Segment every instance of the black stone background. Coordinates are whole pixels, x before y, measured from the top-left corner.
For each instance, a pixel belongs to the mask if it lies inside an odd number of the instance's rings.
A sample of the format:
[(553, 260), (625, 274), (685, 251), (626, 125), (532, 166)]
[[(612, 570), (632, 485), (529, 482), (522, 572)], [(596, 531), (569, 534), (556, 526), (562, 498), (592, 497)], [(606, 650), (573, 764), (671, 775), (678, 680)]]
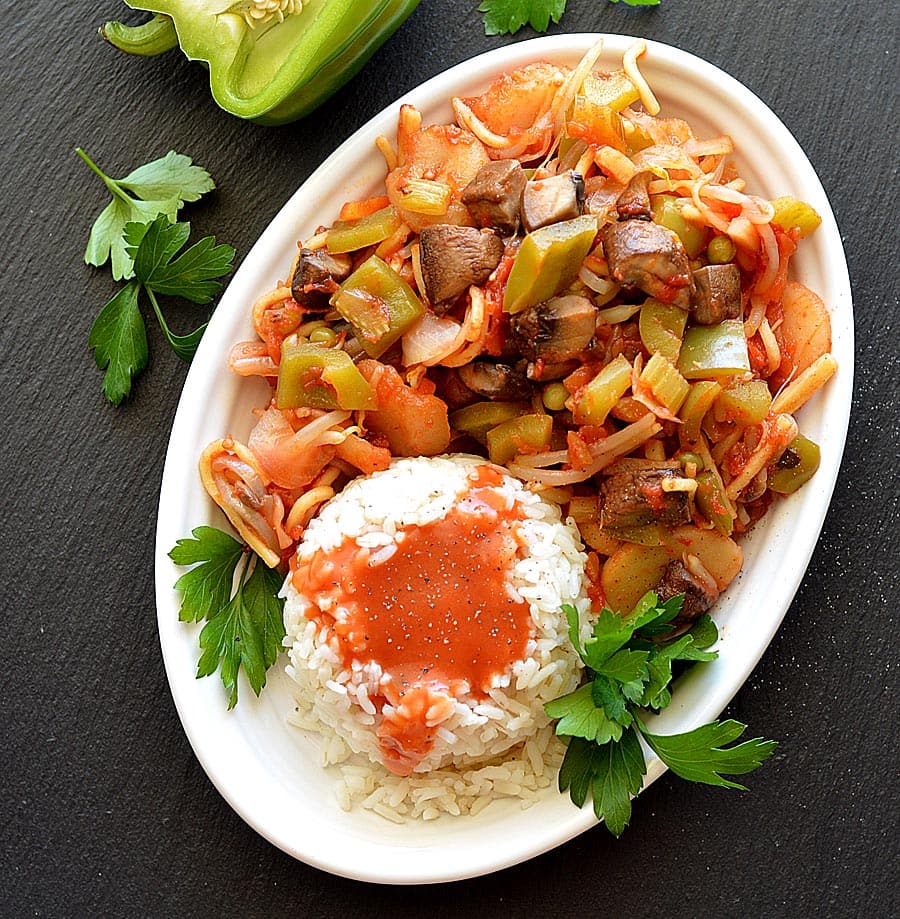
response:
[(718, 64), (754, 90), (788, 124), (818, 170), (842, 230), (854, 287), (858, 348), (854, 411), (842, 473), (818, 548), (784, 625), (728, 713), (781, 743), (773, 762), (750, 778), (748, 794), (690, 786), (666, 775), (636, 801), (633, 824), (618, 842), (599, 827), (551, 853), (488, 877), (437, 887), (389, 888), (342, 880), (296, 862), (247, 827), (213, 789), (185, 740), (167, 687), (156, 633), (153, 594), (154, 529), (164, 450), (186, 370), (148, 321), (152, 358), (129, 403), (116, 410), (104, 402), (86, 340), (91, 321), (114, 287), (109, 274), (81, 263), (88, 231), (106, 193), (72, 151), (81, 144), (115, 176), (174, 147), (211, 169), (220, 189), (186, 212), (197, 231), (231, 242), (241, 258), (289, 195), (334, 147), (387, 103), (448, 66), (517, 38), (484, 37), (475, 0), (426, 0), (358, 78), (306, 121), (276, 130), (243, 123), (218, 110), (207, 93), (205, 72), (174, 54), (150, 61), (121, 56), (97, 39), (96, 27), (107, 18), (140, 19), (117, 0), (3, 3), (0, 253), (0, 384), (6, 421), (2, 449), (2, 719), (0, 915), (12, 917), (339, 917), (348, 916), (873, 917), (897, 916), (897, 398), (900, 363), (897, 359), (897, 3), (836, 0), (664, 0), (657, 9), (635, 10), (597, 0), (572, 0), (559, 30), (632, 33), (674, 44)]

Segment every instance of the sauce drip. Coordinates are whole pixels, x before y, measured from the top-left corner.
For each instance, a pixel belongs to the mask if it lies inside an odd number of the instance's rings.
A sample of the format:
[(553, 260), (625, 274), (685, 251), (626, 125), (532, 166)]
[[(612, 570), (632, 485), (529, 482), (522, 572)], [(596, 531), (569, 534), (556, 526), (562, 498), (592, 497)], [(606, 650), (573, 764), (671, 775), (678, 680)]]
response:
[(452, 696), (467, 692), (483, 697), (500, 674), (515, 661), (523, 658), (532, 629), (528, 604), (512, 598), (506, 584), (518, 547), (514, 524), (521, 519), (517, 505), (507, 510), (505, 497), (493, 488), (501, 475), (486, 465), (473, 470), (473, 484), (442, 520), (405, 528), (393, 554), (385, 559), (385, 549), (363, 549), (350, 539), (331, 552), (319, 552), (297, 565), (293, 575), (294, 586), (308, 597), (317, 597), (322, 606), (341, 613), (334, 618), (316, 607), (308, 615), (320, 622), (327, 620), (337, 636), (344, 665), (375, 662), (390, 679), (382, 683), (384, 718), (377, 732), (386, 767), (402, 775), (408, 775), (433, 745), (435, 724), (452, 712)]

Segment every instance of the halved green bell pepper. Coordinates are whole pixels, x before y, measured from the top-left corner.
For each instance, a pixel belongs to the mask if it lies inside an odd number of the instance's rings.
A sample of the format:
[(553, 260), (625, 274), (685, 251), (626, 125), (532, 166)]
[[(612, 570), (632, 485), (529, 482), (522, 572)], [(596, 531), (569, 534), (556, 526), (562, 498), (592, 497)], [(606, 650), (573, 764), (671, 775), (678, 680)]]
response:
[(420, 0), (279, 0), (274, 4), (265, 0), (126, 0), (129, 6), (157, 14), (150, 22), (134, 27), (112, 22), (101, 28), (101, 35), (124, 52), (148, 56), (159, 54), (178, 45), (187, 57), (208, 65), (212, 95), (221, 107), (237, 116), (270, 125), (291, 122), (308, 114), (355, 75), (373, 54), (413, 11)]

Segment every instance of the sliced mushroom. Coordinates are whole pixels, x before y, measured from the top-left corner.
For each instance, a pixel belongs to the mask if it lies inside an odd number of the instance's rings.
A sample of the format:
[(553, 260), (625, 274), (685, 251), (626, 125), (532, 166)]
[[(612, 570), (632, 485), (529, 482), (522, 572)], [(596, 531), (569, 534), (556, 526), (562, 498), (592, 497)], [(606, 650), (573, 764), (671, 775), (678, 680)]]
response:
[(519, 227), (522, 192), (526, 183), (526, 176), (520, 163), (515, 160), (497, 160), (484, 165), (462, 192), (461, 199), (478, 226), (495, 229), (503, 235), (513, 235)]
[(203, 452), (199, 464), (202, 483), (213, 500), (219, 505), (239, 534), (250, 547), (270, 567), (276, 567), (280, 561), (280, 545), (275, 525), (283, 518), (284, 510), (281, 499), (266, 490), (270, 480), (248, 447), (229, 438), (212, 442)]
[(580, 362), (576, 360), (568, 360), (551, 363), (540, 359), (527, 364), (526, 378), (535, 382), (544, 382), (563, 379), (580, 366)]
[(679, 478), (678, 471), (671, 468), (652, 468), (618, 473), (605, 479), (600, 488), (601, 527), (606, 528), (639, 527), (658, 522), (673, 526), (690, 523), (691, 519), (688, 491), (667, 489), (663, 484), (665, 479), (673, 483)]
[(693, 574), (681, 560), (673, 560), (666, 567), (661, 580), (655, 589), (659, 603), (664, 602), (680, 594), (685, 595), (679, 615), (672, 622), (672, 626), (676, 629), (689, 623), (710, 609), (718, 598), (719, 592), (715, 583), (710, 577), (703, 577)]
[(716, 265), (709, 265), (693, 272), (694, 290), (691, 301), (691, 308), (697, 323), (707, 325), (717, 324), (727, 319), (736, 319), (740, 317), (742, 304), (740, 271), (734, 263)]
[(351, 258), (346, 255), (332, 255), (324, 249), (312, 250), (301, 247), (295, 260), (291, 276), (291, 290), (293, 299), (302, 306), (310, 310), (323, 311), (329, 309), (329, 299), (338, 288), (339, 284), (349, 276), (351, 269)]
[(612, 277), (620, 283), (638, 287), (649, 295), (663, 302), (672, 303), (684, 309), (689, 309), (692, 282), (689, 258), (678, 236), (672, 231), (651, 221), (630, 219), (607, 225), (602, 234), (602, 244)]
[(438, 314), (442, 314), (451, 308), (457, 300), (470, 286), (483, 284), (500, 262), (504, 249), (502, 241), (494, 232), (469, 227), (437, 224), (423, 228), (420, 237), (420, 261), (426, 296)]
[(533, 361), (541, 361), (549, 364), (563, 362), (575, 357), (588, 346), (594, 334), (597, 310), (588, 298), (576, 295), (570, 295), (550, 299), (515, 315), (512, 320), (512, 333), (520, 353)]
[(585, 198), (585, 184), (581, 173), (569, 170), (560, 174), (543, 179), (528, 181), (525, 185), (522, 195), (522, 220), (526, 231), (531, 232), (541, 227), (578, 217), (583, 213)]
[(652, 219), (652, 213), (648, 188), (652, 176), (651, 172), (643, 171), (635, 174), (617, 200), (617, 212), (620, 219), (637, 219), (648, 220)]
[(523, 373), (511, 365), (480, 360), (477, 360), (459, 368), (459, 376), (465, 386), (479, 395), (490, 400), (517, 401), (530, 400), (533, 390)]

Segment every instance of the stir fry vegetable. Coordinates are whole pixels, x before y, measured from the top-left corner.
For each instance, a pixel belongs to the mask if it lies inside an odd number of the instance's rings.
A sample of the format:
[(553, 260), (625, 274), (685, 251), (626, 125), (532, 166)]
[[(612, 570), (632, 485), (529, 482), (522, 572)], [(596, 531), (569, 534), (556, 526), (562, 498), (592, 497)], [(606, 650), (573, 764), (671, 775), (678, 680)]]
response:
[(819, 448), (803, 434), (796, 414), (835, 373), (828, 308), (816, 294), (790, 277), (790, 257), (819, 220), (810, 206), (787, 196), (771, 202), (749, 192), (732, 162), (730, 137), (697, 138), (687, 122), (665, 117), (638, 69), (639, 45), (612, 74), (595, 69), (599, 48), (592, 48), (575, 69), (539, 62), (499, 76), (480, 96), (452, 99), (455, 124), (427, 125), (412, 105), (400, 106), (396, 139), (378, 138), (387, 169), (385, 186), (361, 201), (349, 201), (301, 241), (287, 276), (252, 306), (255, 339), (235, 345), (229, 362), (237, 374), (265, 379), (272, 390), (246, 445), (228, 437), (209, 446), (200, 465), (208, 492), (265, 565), (278, 568), (292, 553), (318, 508), (355, 476), (386, 468), (393, 457), (475, 452), (504, 467), (576, 521), (588, 553), (589, 592), (596, 615), (627, 615), (650, 590), (664, 603), (682, 597), (668, 639), (689, 634), (742, 569), (741, 537), (778, 501), (806, 483), (819, 465)]
[(203, 62), (209, 69), (211, 90), (216, 103), (232, 114), (264, 124), (281, 124), (295, 120), (311, 112), (357, 73), (379, 47), (396, 30), (418, 5), (418, 0), (373, 0), (364, 4), (351, 0), (239, 0), (225, 3), (206, 0), (129, 0), (129, 6), (156, 14), (147, 22), (134, 28), (115, 21), (102, 26), (101, 35), (121, 51), (142, 56), (154, 56), (179, 47), (189, 59)]

